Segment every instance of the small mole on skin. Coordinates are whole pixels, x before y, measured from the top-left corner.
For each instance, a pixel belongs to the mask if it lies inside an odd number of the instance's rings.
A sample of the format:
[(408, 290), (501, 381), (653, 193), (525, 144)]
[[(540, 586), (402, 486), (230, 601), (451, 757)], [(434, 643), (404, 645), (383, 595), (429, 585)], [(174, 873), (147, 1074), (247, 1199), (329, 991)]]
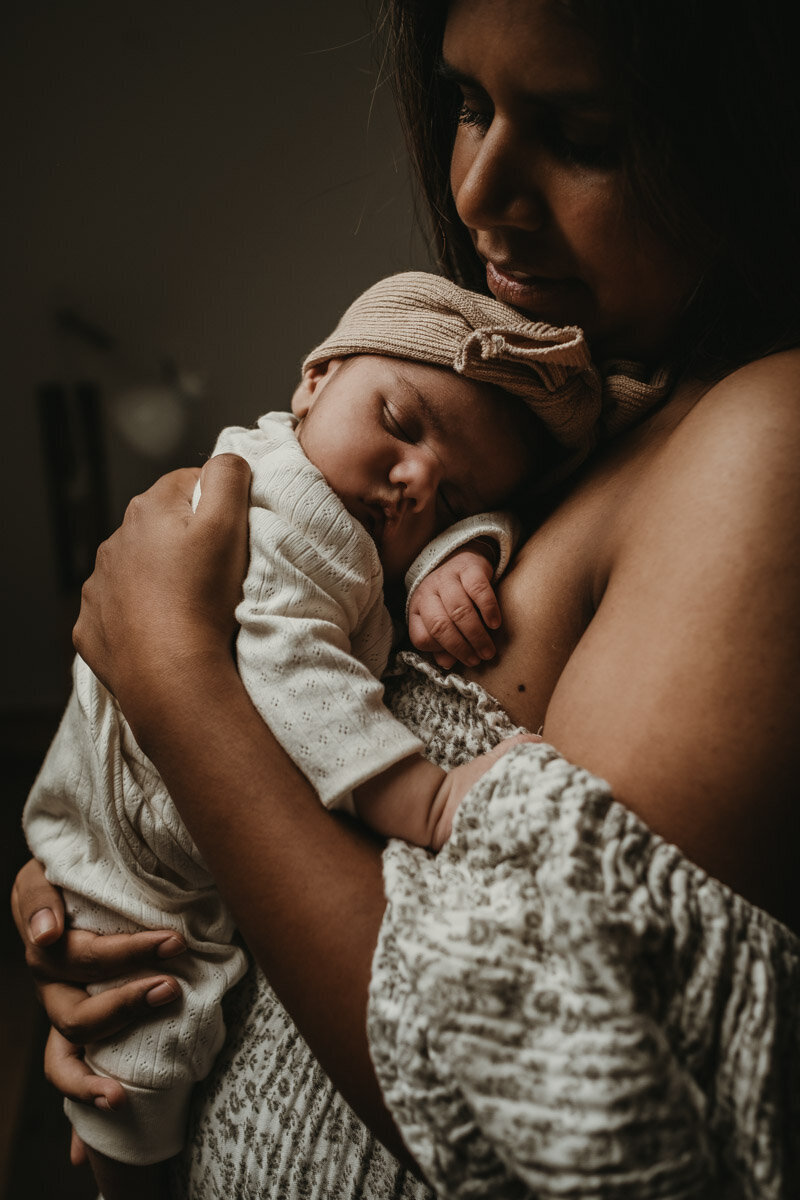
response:
[(521, 684), (518, 685), (518, 692), (522, 693), (526, 691), (525, 685), (521, 683)]

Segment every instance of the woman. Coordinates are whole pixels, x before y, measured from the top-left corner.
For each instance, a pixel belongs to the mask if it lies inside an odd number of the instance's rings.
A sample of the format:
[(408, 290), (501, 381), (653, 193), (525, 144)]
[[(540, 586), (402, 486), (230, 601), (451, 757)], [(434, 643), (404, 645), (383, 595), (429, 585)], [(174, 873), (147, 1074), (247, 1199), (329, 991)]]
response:
[[(553, 745), (510, 753), (498, 775), (467, 798), (451, 845), (434, 861), (395, 845), (387, 854), (385, 903), (379, 849), (357, 830), (328, 818), (251, 708), (228, 653), (245, 552), (246, 475), (237, 459), (207, 466), (200, 510), (189, 516), (194, 472), (169, 476), (130, 508), (124, 527), (101, 552), (76, 631), (76, 645), (117, 696), (140, 742), (162, 773), (254, 955), (325, 1071), (382, 1144), (447, 1194), (625, 1196), (790, 1195), (798, 1183), (795, 1021), (799, 966), (790, 807), (798, 786), (800, 543), (800, 350), (798, 89), (777, 3), (752, 6), (538, 0), (457, 0), (442, 6), (400, 0), (393, 7), (399, 90), (446, 271), (547, 322), (581, 324), (611, 380), (604, 433), (615, 438), (550, 507), (500, 589), (505, 631), (496, 661), (443, 687), (413, 666), (397, 683), (394, 709), (426, 729), (446, 757), (464, 724), (491, 739), (518, 721)], [(233, 1019), (233, 1046), (205, 1090), (187, 1170), (189, 1194), (428, 1194), (357, 1124), (260, 987)], [(51, 1018), (78, 1041), (151, 1012), (144, 995), (165, 978), (150, 976), (89, 1001), (60, 984), (42, 988)], [(40, 974), (54, 974), (42, 947), (62, 930), (58, 900), (30, 867), (17, 885), (17, 916)], [(117, 1103), (113, 1084), (88, 1077), (57, 1037), (50, 1053), (50, 1075), (71, 1095)], [(90, 950), (96, 963), (152, 966), (160, 934)], [(77, 952), (56, 974), (86, 977)], [(277, 1097), (292, 1078), (301, 1107)]]

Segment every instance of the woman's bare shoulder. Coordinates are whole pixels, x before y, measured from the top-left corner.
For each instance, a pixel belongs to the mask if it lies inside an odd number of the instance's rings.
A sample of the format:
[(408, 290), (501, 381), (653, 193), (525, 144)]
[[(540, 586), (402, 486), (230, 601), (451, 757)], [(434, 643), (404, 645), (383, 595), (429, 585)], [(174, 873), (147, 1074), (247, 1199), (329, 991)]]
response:
[(788, 352), (747, 365), (706, 390), (664, 439), (636, 483), (616, 540), (607, 585), (595, 616), (564, 670), (550, 703), (544, 733), (566, 756), (608, 778), (616, 795), (714, 874), (786, 918), (787, 886), (795, 803), (800, 790), (800, 746), (796, 734), (800, 713), (800, 471), (800, 352)]
[(796, 435), (800, 429), (800, 348), (785, 351), (757, 360), (737, 369), (704, 390), (700, 399), (692, 411), (690, 426), (697, 428), (719, 421), (730, 427), (730, 434), (752, 432), (760, 428), (766, 433), (778, 423), (787, 433)]
[[(760, 533), (767, 541), (783, 539), (793, 525), (795, 514), (800, 521), (800, 507), (786, 505), (791, 495), (800, 496), (800, 473), (797, 468), (800, 445), (800, 350), (790, 350), (749, 364), (707, 388), (664, 444), (653, 463), (653, 470), (643, 478), (642, 502), (648, 507), (663, 505), (672, 521), (688, 515), (686, 501), (691, 495), (698, 517), (720, 505), (723, 511), (717, 514), (734, 527), (743, 517), (760, 524)], [(688, 521), (682, 533), (691, 540), (700, 542), (711, 532), (702, 521)]]

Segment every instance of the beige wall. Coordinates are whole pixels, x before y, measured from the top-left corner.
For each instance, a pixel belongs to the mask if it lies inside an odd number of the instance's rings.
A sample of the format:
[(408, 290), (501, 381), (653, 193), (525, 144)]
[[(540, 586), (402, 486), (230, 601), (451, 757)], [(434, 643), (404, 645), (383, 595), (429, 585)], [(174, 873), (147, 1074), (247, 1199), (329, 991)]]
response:
[[(205, 378), (205, 395), (190, 409), (188, 429), (175, 455), (154, 461), (127, 449), (105, 412), (105, 436), (111, 472), (112, 512), (117, 519), (129, 494), (142, 488), (174, 458), (196, 464), (224, 422), (248, 423), (268, 407), (285, 407), (299, 361), (357, 292), (382, 274), (425, 264), (424, 250), (414, 233), (403, 151), (386, 85), (379, 86), (368, 11), (359, 0), (157, 0), (13, 1), (0, 48), (1, 148), (6, 182), (0, 202), (0, 270), (2, 274), (2, 392), (4, 436), (1, 503), (3, 672), (0, 710), (59, 704), (64, 688), (64, 634), (76, 600), (57, 591), (34, 394), (43, 381), (90, 377), (101, 382), (108, 406), (122, 387), (155, 378), (163, 355)], [(120, 346), (115, 356), (100, 356), (54, 331), (53, 310), (66, 304), (109, 331)]]

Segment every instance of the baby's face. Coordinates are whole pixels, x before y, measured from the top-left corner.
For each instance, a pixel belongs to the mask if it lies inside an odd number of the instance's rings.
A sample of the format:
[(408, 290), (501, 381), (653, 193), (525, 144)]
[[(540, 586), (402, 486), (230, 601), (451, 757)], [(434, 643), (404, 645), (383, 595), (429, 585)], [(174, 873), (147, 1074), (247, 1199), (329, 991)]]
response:
[(297, 435), (308, 458), (320, 471), (354, 517), (362, 523), (374, 539), (388, 583), (398, 582), (423, 547), (445, 528), (468, 515), (501, 507), (526, 477), (532, 458), (520, 430), (522, 402), (493, 387), (463, 378), (449, 370), (389, 357), (361, 355), (329, 362), (308, 372), (294, 396), (293, 411), (302, 418)]

